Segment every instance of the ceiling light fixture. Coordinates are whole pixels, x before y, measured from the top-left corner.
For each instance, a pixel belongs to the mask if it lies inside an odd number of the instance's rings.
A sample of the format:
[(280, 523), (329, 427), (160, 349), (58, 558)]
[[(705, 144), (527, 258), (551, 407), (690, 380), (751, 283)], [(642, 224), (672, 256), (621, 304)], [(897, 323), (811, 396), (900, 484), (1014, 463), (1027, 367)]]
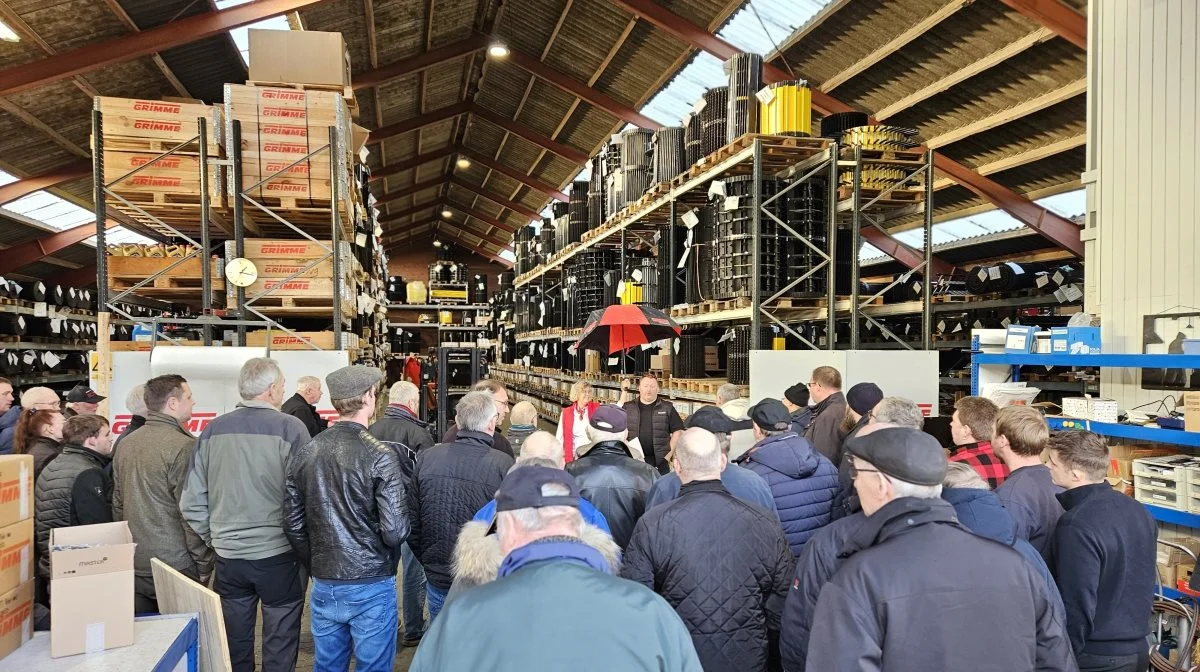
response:
[(453, 214), (451, 210), (447, 209), (444, 209), (441, 213), (441, 217), (448, 219), (452, 218)]
[(489, 45), (487, 53), (490, 58), (501, 59), (508, 57), (510, 53), (510, 50), (504, 42), (496, 41)]
[(440, 240), (436, 239), (433, 242), (433, 247), (438, 248), (442, 247), (442, 243)]
[(471, 165), (471, 161), (464, 157), (459, 157), (456, 162), (456, 166), (461, 169), (468, 169)]

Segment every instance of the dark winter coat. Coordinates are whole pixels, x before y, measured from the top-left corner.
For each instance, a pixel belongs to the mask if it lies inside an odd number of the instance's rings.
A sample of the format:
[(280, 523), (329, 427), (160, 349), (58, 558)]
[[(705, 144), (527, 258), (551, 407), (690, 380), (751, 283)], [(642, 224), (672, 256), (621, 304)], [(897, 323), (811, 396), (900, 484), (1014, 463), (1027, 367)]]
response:
[(452, 443), (436, 445), (420, 452), (417, 456), (407, 497), (410, 526), (408, 543), (424, 568), (428, 582), (443, 590), (448, 590), (452, 584), (451, 560), (458, 535), (463, 525), (494, 497), (502, 480), (513, 463), (513, 459), (492, 447), (492, 435), (463, 429)]
[(112, 481), (108, 470), (110, 457), (80, 446), (69, 445), (42, 473), (35, 485), (35, 525), (38, 548), (38, 575), (44, 579), (50, 576), (49, 540), (52, 529), (71, 526), (112, 522), (111, 498), (112, 494)]
[(15, 436), (15, 428), (21, 414), (22, 410), (20, 406), (14, 404), (11, 408), (0, 417), (0, 455), (13, 453), (13, 444)]
[(383, 417), (373, 423), (367, 430), (373, 437), (396, 451), (407, 483), (410, 481), (416, 456), (419, 452), (434, 445), (435, 442), (429, 424), (422, 421), (406, 408), (396, 405), (388, 405)]
[(1057, 497), (1065, 509), (1056, 526), (1051, 550), (1052, 566), (1066, 607), (1068, 635), (1075, 652), (1106, 656), (1131, 655), (1145, 650), (1156, 579), (1156, 524), (1144, 505), (1115, 490), (1106, 482), (1069, 489)]
[(807, 660), (807, 669), (822, 672), (865, 672), (887, 670), (972, 670), (977, 672), (1068, 671), (1077, 669), (1063, 623), (1056, 616), (1038, 574), (1019, 553), (1004, 545), (968, 532), (957, 524), (952, 506), (942, 499), (901, 498), (890, 502), (867, 518), (842, 549), (843, 566), (820, 592)]
[[(498, 428), (492, 433), (492, 448), (501, 452), (515, 460), (515, 454), (511, 444)], [(459, 431), (457, 425), (451, 424), (443, 438), (441, 443), (452, 443), (456, 441), (458, 436)]]
[(114, 439), (113, 446), (113, 455), (115, 456), (118, 448), (126, 437), (146, 424), (147, 418), (141, 415), (132, 415), (129, 422), (121, 433)]
[(844, 395), (840, 391), (832, 394), (824, 400), (812, 407), (813, 416), (803, 436), (814, 446), (819, 453), (827, 458), (835, 465), (840, 464), (843, 437), (841, 426), (845, 416), (847, 405)]
[(830, 522), (832, 505), (837, 491), (837, 470), (830, 461), (816, 452), (808, 441), (790, 432), (764, 438), (744, 457), (744, 465), (762, 477), (771, 489), (782, 526), (794, 555), (799, 556), (804, 544), (815, 531)]
[(49, 437), (38, 436), (27, 439), (25, 450), (26, 454), (32, 455), (34, 459), (34, 474), (35, 482), (47, 465), (61, 454), (63, 447), (61, 443)]
[(328, 421), (319, 416), (315, 407), (302, 396), (298, 392), (283, 403), (280, 410), (284, 413), (298, 418), (303, 422), (311, 437), (314, 437), (329, 426)]
[(660, 397), (651, 406), (653, 435), (650, 439), (639, 437), (642, 407), (638, 398), (625, 403), (623, 407), (627, 414), (628, 432), (628, 440), (638, 439), (645, 454), (653, 441), (654, 457), (654, 464), (661, 475), (671, 470), (666, 458), (670, 450), (670, 439), (674, 431), (683, 429), (682, 419), (671, 401)]
[(648, 493), (658, 476), (658, 471), (648, 464), (633, 457), (625, 444), (619, 441), (606, 441), (579, 448), (584, 452), (566, 466), (566, 470), (574, 477), (580, 489), (580, 494), (594, 505), (604, 516), (609, 525), (614, 540), (623, 550), (628, 545), (636, 524), (645, 512)]
[(778, 523), (761, 508), (744, 502), (731, 495), (718, 480), (685, 483), (678, 498), (647, 513), (639, 523), (625, 555), (622, 575), (653, 589), (671, 604), (686, 624), (705, 671), (751, 672), (765, 670), (768, 657), (768, 629), (777, 630), (782, 604), (792, 576), (793, 557)]

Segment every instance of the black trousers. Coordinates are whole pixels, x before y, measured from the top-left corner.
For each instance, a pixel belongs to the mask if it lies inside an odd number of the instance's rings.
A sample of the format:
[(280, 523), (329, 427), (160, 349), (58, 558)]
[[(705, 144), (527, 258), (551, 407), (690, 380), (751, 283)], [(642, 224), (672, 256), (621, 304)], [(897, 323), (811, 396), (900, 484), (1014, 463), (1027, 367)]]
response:
[(291, 672), (296, 666), (305, 589), (299, 561), (291, 552), (268, 558), (256, 560), (227, 559), (217, 556), (213, 590), (220, 595), (233, 672), (255, 672), (254, 645), (258, 606), (262, 603), (263, 625), (261, 660), (261, 672)]
[(1146, 672), (1149, 666), (1149, 651), (1126, 656), (1103, 656), (1085, 653), (1077, 654), (1077, 661), (1080, 672)]

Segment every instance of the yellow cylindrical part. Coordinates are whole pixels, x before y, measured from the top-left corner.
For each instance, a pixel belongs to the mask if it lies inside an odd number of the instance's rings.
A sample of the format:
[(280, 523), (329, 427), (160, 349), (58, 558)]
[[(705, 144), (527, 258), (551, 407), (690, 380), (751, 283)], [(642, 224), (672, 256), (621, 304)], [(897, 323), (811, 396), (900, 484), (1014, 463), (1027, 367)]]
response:
[[(769, 85), (770, 95), (760, 97), (760, 107), (759, 116), (761, 133), (769, 135), (811, 135), (812, 127), (811, 102), (811, 92), (806, 83), (795, 81), (784, 81)], [(769, 102), (762, 102), (763, 97), (769, 98)]]
[(634, 304), (643, 302), (644, 285), (640, 283), (626, 282), (623, 289), (620, 299), (622, 305)]
[(772, 349), (781, 351), (786, 349), (786, 337), (780, 335), (776, 335), (772, 341)]
[(453, 312), (448, 310), (443, 311), (439, 311), (438, 316), (438, 322), (444, 325), (448, 325), (452, 324), (453, 320)]

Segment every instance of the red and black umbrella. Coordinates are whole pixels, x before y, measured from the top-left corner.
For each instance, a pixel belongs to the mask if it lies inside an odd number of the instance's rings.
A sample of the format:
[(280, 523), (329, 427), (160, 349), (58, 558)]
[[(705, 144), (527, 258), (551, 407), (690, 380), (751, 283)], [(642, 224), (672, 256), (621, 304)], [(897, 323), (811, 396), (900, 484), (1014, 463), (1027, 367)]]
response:
[(682, 330), (672, 319), (660, 310), (648, 306), (630, 304), (610, 306), (602, 310), (593, 311), (584, 327), (577, 348), (601, 351), (610, 355), (637, 346), (679, 336)]

